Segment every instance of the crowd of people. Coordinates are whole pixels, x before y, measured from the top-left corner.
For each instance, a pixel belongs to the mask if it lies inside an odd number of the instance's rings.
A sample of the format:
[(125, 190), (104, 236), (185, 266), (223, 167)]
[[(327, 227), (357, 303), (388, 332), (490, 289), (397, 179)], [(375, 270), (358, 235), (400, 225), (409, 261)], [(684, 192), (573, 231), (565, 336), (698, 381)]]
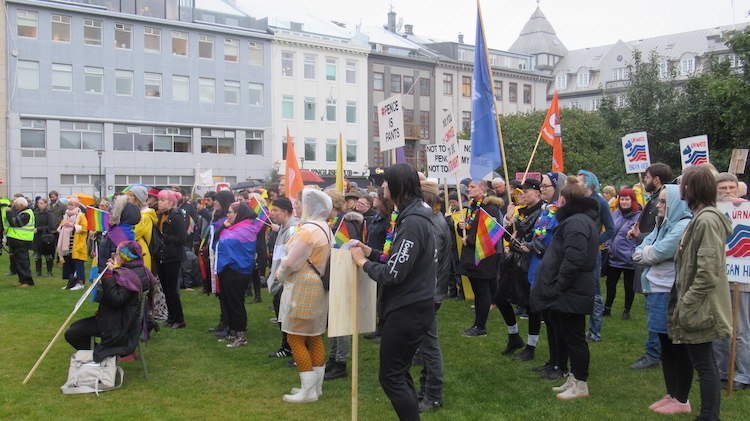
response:
[[(269, 288), (281, 333), (279, 349), (268, 356), (274, 358), (294, 357), (288, 365), (298, 369), (301, 385), (282, 397), (289, 403), (306, 403), (321, 398), (323, 381), (347, 377), (350, 337), (330, 338), (328, 353), (323, 338), (327, 328), (329, 255), (337, 232), (347, 232), (353, 260), (377, 283), (377, 330), (364, 337), (380, 343), (380, 382), (400, 420), (419, 420), (419, 413), (443, 407), (443, 368), (437, 316), (443, 300), (474, 298), (474, 319), (462, 335), (468, 338), (486, 336), (488, 315), (496, 307), (507, 327), (508, 339), (501, 353), (519, 361), (533, 360), (544, 323), (549, 351), (547, 361), (533, 369), (542, 379), (563, 381), (552, 389), (561, 401), (589, 396), (589, 345), (604, 340), (605, 320), (621, 310), (621, 320), (629, 320), (636, 292), (645, 295), (647, 321), (645, 353), (629, 368), (636, 370), (662, 366), (667, 394), (649, 408), (663, 414), (693, 412), (688, 398), (694, 369), (699, 373), (701, 404), (700, 419), (719, 420), (721, 382), (728, 379), (732, 305), (723, 249), (732, 227), (729, 219), (715, 208), (718, 200), (740, 205), (748, 196), (735, 176), (704, 166), (690, 167), (675, 181), (670, 167), (656, 162), (645, 171), (644, 185), (603, 187), (594, 173), (582, 170), (575, 174), (548, 172), (538, 180), (465, 180), (449, 192), (405, 163), (387, 168), (382, 186), (365, 190), (347, 182), (343, 191), (310, 186), (289, 198), (283, 181), (267, 190), (207, 192), (199, 201), (177, 188), (162, 190), (136, 185), (97, 206), (109, 212), (109, 229), (101, 233), (88, 226), (85, 209), (75, 195), (63, 200), (55, 190), (31, 204), (22, 195), (0, 202), (13, 273), (22, 287), (34, 285), (28, 252), (33, 250), (37, 276), (51, 276), (55, 257), (62, 263), (63, 289), (81, 289), (86, 278), (85, 261), (95, 259), (89, 278), (102, 273), (99, 314), (75, 323), (65, 336), (76, 349), (90, 348), (89, 337), (101, 337), (94, 359), (133, 354), (140, 334), (138, 314), (144, 313), (148, 330), (187, 328), (179, 288), (218, 296), (219, 324), (209, 330), (230, 349), (246, 345), (248, 328), (245, 298), (254, 295), (253, 303), (261, 303), (261, 288)], [(737, 347), (733, 390), (750, 389), (750, 291), (744, 283), (740, 290)], [(485, 214), (505, 231), (488, 256), (476, 258), (486, 247), (477, 235)], [(623, 309), (615, 309), (615, 299), (621, 278), (625, 296)], [(408, 371), (414, 364), (423, 366), (417, 389)], [(529, 319), (526, 340), (519, 334), (518, 317)]]

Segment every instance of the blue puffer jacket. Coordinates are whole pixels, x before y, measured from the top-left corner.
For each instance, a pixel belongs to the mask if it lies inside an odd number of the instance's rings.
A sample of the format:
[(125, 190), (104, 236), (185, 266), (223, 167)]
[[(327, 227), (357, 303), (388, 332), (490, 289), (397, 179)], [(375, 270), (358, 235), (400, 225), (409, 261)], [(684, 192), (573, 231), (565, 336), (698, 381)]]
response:
[(613, 222), (616, 231), (612, 239), (608, 242), (609, 254), (609, 267), (625, 269), (633, 269), (634, 267), (632, 256), (636, 246), (636, 239), (628, 240), (626, 235), (630, 229), (639, 219), (641, 211), (631, 212), (623, 216), (622, 211), (619, 209), (612, 213)]

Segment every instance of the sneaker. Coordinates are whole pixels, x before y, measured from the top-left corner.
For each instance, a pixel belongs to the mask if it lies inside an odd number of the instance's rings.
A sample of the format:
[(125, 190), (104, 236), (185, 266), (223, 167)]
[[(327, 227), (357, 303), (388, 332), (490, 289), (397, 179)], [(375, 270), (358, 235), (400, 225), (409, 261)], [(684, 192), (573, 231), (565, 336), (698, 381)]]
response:
[(293, 356), (291, 350), (288, 350), (284, 348), (280, 348), (278, 351), (274, 352), (268, 354), (268, 357), (273, 358), (281, 358), (289, 357)]
[(275, 317), (272, 318), (271, 319), (270, 317), (269, 322), (274, 323), (278, 323), (278, 319)]
[(657, 408), (665, 405), (672, 401), (673, 399), (671, 395), (667, 394), (663, 398), (649, 406), (648, 409), (653, 410)]
[(558, 368), (553, 368), (553, 369), (542, 375), (539, 378), (543, 380), (557, 380), (562, 378), (566, 376), (566, 372)]
[(439, 409), (443, 407), (443, 403), (441, 401), (437, 401), (423, 399), (423, 400), (419, 401), (418, 409), (420, 413), (431, 411)]
[(589, 396), (588, 384), (584, 381), (575, 379), (575, 378), (572, 374), (568, 376), (573, 379), (570, 387), (566, 390), (558, 394), (556, 397), (561, 400), (568, 400), (587, 397)]
[(567, 374), (566, 377), (567, 377), (565, 382), (563, 385), (556, 387), (552, 387), (552, 391), (558, 392), (562, 392), (568, 389), (573, 386), (574, 376), (571, 374)]
[(602, 314), (604, 317), (608, 317), (611, 316), (611, 308), (609, 307), (605, 307)]
[(590, 332), (587, 332), (586, 334), (585, 341), (588, 343), (593, 343), (600, 342), (601, 340), (601, 338), (597, 338), (599, 339), (593, 337)]
[(527, 345), (524, 350), (513, 358), (513, 360), (520, 361), (530, 361), (534, 359), (535, 355), (535, 348), (536, 347)]
[[(732, 390), (735, 391), (740, 391), (750, 389), (750, 384), (747, 384), (736, 381), (733, 381)], [(726, 383), (722, 385), (722, 389), (728, 389), (728, 382), (726, 382)]]
[(61, 290), (67, 290), (68, 289), (67, 285), (66, 285), (62, 287)]
[(240, 331), (232, 342), (225, 345), (229, 348), (232, 348), (239, 347), (247, 345), (247, 341), (246, 332), (242, 331)]
[(622, 316), (621, 315), (621, 320), (628, 321), (626, 320), (631, 320), (631, 316), (629, 311), (628, 310), (624, 310)]
[(472, 327), (463, 331), (462, 335), (468, 337), (473, 337), (486, 336), (487, 334), (486, 329), (477, 327), (478, 326), (472, 326)]
[(297, 366), (296, 361), (292, 360), (286, 363), (285, 366), (286, 367), (288, 368), (295, 367)]
[(630, 365), (630, 369), (637, 370), (644, 369), (648, 369), (658, 367), (659, 363), (659, 360), (648, 356), (641, 356), (636, 363)]
[(688, 413), (692, 412), (692, 408), (688, 400), (686, 403), (682, 403), (675, 399), (671, 399), (671, 401), (665, 404), (654, 409), (654, 412), (671, 415), (674, 414), (684, 413)]
[(84, 288), (83, 284), (79, 283), (76, 283), (76, 285), (69, 289), (73, 291), (78, 290), (84, 289)]
[(546, 373), (554, 369), (554, 365), (548, 362), (547, 361), (544, 365), (532, 368), (531, 371), (534, 372), (541, 372)]
[(234, 331), (230, 332), (226, 335), (227, 336), (221, 338), (216, 341), (220, 342), (225, 343), (230, 343), (234, 341), (237, 337)]

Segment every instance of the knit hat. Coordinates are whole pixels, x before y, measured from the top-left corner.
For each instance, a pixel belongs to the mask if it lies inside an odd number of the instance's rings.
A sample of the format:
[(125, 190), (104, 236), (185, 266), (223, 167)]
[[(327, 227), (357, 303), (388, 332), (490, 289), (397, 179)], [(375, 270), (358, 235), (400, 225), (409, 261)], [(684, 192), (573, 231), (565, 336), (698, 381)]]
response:
[(142, 186), (138, 185), (131, 188), (129, 192), (135, 196), (141, 203), (145, 203), (147, 201), (148, 197), (148, 189), (144, 186)]
[(280, 197), (273, 201), (273, 207), (281, 209), (286, 211), (290, 213), (293, 213), (293, 206), (291, 202), (288, 198), (284, 197)]
[(135, 260), (141, 259), (143, 255), (142, 249), (139, 243), (135, 241), (124, 241), (119, 244), (117, 248), (117, 252), (121, 259), (123, 263), (126, 263)]
[(553, 187), (557, 188), (558, 180), (559, 173), (555, 172), (549, 172), (544, 175), (549, 176), (551, 183), (552, 181)]
[(420, 182), (422, 191), (427, 193), (431, 193), (437, 196), (439, 195), (439, 190), (438, 185), (435, 181), (424, 180)]

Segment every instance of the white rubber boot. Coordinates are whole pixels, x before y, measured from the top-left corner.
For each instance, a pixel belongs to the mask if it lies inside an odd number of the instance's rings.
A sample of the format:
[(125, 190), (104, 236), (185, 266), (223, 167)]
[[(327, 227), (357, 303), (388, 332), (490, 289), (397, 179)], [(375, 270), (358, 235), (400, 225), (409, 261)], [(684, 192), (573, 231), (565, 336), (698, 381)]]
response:
[(589, 395), (588, 384), (584, 381), (575, 379), (571, 372), (571, 374), (569, 377), (573, 378), (573, 383), (571, 387), (561, 393), (557, 394), (557, 398), (561, 400), (571, 400), (571, 399), (588, 397)]
[(306, 372), (299, 372), (302, 386), (302, 388), (298, 393), (283, 396), (284, 401), (292, 403), (304, 403), (317, 401), (318, 397), (316, 388), (318, 374), (314, 371), (310, 371)]
[[(316, 390), (318, 397), (322, 397), (322, 386), (324, 378), (325, 372), (325, 366), (318, 367), (313, 367), (313, 371), (318, 375), (316, 387)], [(291, 394), (295, 394), (299, 392), (302, 388), (291, 388)]]
[(574, 377), (572, 373), (569, 373), (565, 376), (567, 377), (566, 382), (562, 385), (557, 387), (553, 387), (552, 390), (556, 392), (563, 392), (569, 389), (573, 384)]

